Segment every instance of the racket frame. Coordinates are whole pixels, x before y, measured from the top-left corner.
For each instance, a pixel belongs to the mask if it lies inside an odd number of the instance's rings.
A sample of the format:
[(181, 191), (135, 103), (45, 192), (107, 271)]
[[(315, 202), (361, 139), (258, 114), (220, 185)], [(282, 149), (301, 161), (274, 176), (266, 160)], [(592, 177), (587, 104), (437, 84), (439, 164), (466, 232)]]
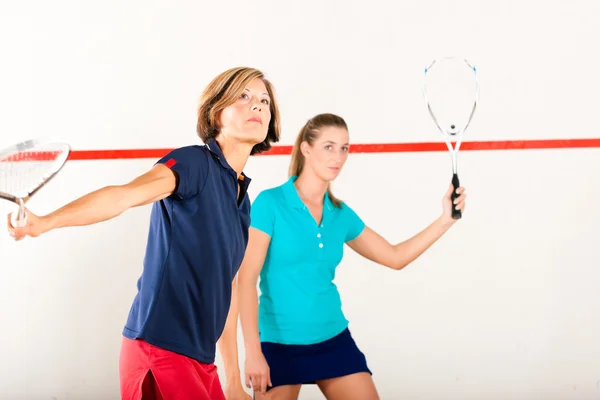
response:
[[(454, 219), (460, 219), (462, 215), (461, 210), (456, 210), (454, 202), (457, 197), (456, 190), (460, 185), (458, 174), (458, 161), (457, 156), (462, 142), (463, 134), (471, 122), (479, 101), (479, 82), (476, 67), (465, 59), (457, 56), (451, 56), (433, 60), (425, 69), (422, 90), (428, 112), (438, 129), (442, 134), (452, 159), (452, 172), (453, 170), (452, 183), (454, 189), (451, 197), (453, 210), (452, 215)], [(441, 126), (430, 105), (427, 94), (427, 74), (438, 62), (449, 59), (464, 62), (466, 66), (473, 71), (475, 90), (473, 102), (473, 106), (462, 128), (460, 126), (458, 132), (448, 132)], [(452, 142), (452, 138), (455, 138), (456, 143), (453, 149)]]
[[(26, 195), (22, 197), (0, 191), (0, 198), (9, 201), (19, 206), (17, 216), (12, 215), (11, 224), (15, 227), (25, 227), (26, 223), (25, 205), (32, 197), (36, 193), (50, 182), (62, 169), (66, 163), (71, 152), (71, 148), (69, 144), (61, 141), (51, 140), (47, 138), (39, 138), (37, 139), (32, 139), (21, 142), (0, 150), (0, 163), (4, 162), (3, 159), (7, 156), (16, 155), (20, 153), (29, 151), (36, 152), (36, 148), (41, 145), (50, 144), (54, 144), (63, 147), (62, 153), (58, 160), (48, 161), (55, 165), (55, 167), (46, 178)], [(25, 161), (14, 161), (17, 162), (27, 162)]]

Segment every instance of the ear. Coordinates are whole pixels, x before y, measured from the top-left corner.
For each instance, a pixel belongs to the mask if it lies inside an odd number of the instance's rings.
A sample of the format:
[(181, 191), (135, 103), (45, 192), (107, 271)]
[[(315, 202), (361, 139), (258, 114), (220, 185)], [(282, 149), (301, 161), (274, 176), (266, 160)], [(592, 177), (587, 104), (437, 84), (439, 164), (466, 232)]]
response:
[(305, 158), (309, 156), (310, 154), (310, 145), (305, 141), (303, 141), (300, 146), (301, 152)]

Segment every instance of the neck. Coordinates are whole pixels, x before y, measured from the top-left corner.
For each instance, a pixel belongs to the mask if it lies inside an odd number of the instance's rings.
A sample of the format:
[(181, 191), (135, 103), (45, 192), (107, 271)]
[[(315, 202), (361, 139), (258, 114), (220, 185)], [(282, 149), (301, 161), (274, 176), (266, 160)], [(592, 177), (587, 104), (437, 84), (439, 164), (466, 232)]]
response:
[(253, 145), (230, 140), (220, 135), (216, 139), (227, 162), (236, 172), (238, 176), (241, 174), (246, 164), (251, 152)]
[(322, 203), (329, 184), (329, 182), (321, 180), (314, 174), (304, 170), (296, 180), (295, 183), (296, 188), (300, 195), (300, 197), (312, 203)]

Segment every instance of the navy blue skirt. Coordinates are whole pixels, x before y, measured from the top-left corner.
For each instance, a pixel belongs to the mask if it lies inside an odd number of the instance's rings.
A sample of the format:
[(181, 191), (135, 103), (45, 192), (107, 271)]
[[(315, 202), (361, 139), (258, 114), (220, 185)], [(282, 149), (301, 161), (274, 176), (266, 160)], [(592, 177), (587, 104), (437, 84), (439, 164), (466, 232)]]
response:
[(319, 380), (339, 377), (361, 372), (372, 374), (367, 365), (365, 356), (358, 348), (347, 328), (343, 332), (332, 338), (320, 343), (307, 345), (291, 345), (266, 342), (261, 343), (262, 351), (270, 369), (270, 376), (273, 386), (267, 389), (285, 385), (312, 384)]

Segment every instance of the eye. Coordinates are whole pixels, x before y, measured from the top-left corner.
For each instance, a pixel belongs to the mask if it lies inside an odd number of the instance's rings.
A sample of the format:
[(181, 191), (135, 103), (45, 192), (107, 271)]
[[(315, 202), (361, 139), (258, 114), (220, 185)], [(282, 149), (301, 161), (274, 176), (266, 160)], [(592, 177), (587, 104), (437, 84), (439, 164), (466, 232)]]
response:
[(341, 151), (348, 152), (348, 147), (347, 146), (343, 146), (342, 149), (343, 150)]
[(244, 91), (240, 96), (241, 99), (248, 99), (248, 96)]
[(326, 144), (325, 149), (330, 150), (332, 149), (332, 145), (327, 145)]

